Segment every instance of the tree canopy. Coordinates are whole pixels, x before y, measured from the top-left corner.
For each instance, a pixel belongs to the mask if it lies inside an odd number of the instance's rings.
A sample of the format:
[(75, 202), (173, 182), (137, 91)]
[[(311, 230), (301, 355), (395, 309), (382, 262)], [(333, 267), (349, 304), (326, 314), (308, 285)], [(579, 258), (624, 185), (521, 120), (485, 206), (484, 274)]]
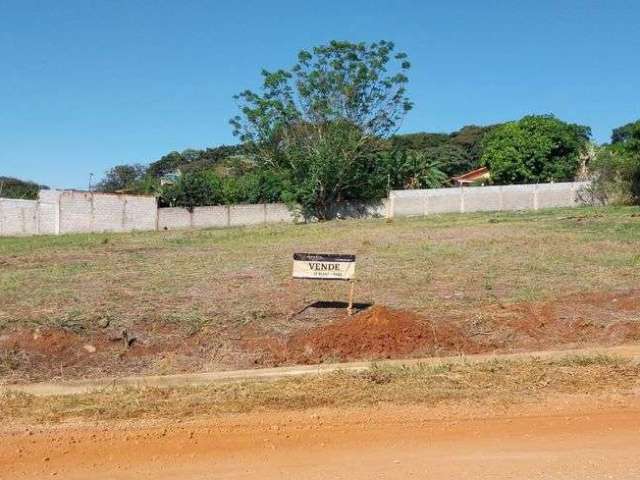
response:
[(393, 148), (403, 150), (419, 152), (425, 158), (439, 165), (439, 169), (449, 177), (461, 174), (480, 166), (482, 150), (482, 142), (485, 136), (497, 126), (480, 126), (470, 125), (452, 133), (416, 133), (400, 135), (394, 135), (391, 140)]
[(202, 170), (214, 167), (220, 162), (232, 156), (241, 155), (244, 149), (242, 145), (223, 145), (213, 148), (207, 148), (203, 150), (187, 149), (181, 152), (173, 151), (165, 155), (158, 160), (149, 165), (146, 173), (151, 176), (157, 178), (169, 173), (173, 172), (178, 169), (182, 171), (197, 170)]
[(613, 130), (611, 140), (612, 144), (616, 144), (623, 145), (627, 148), (635, 149), (636, 151), (640, 151), (640, 120), (638, 120), (617, 128)]
[(580, 164), (580, 158), (588, 143), (591, 133), (589, 127), (563, 122), (551, 115), (541, 115), (539, 116), (527, 116), (516, 122), (511, 122), (498, 126), (486, 136), (482, 146), (483, 150), (481, 162), (490, 169), (492, 182), (499, 184), (538, 183), (564, 181), (570, 181), (574, 179)]
[(146, 172), (146, 168), (143, 165), (137, 164), (132, 165), (124, 164), (122, 165), (117, 165), (106, 172), (104, 177), (96, 186), (96, 190), (102, 192), (115, 192), (130, 189), (143, 178)]
[(382, 147), (380, 141), (393, 133), (412, 105), (406, 93), (407, 73), (411, 65), (405, 53), (395, 53), (394, 43), (384, 41), (369, 44), (333, 41), (328, 44), (301, 51), (296, 64), (290, 70), (262, 71), (263, 83), (260, 93), (246, 90), (237, 95), (241, 114), (230, 120), (235, 133), (243, 143), (250, 146), (258, 164), (278, 171), (291, 178), (290, 200), (301, 204), (306, 215), (329, 218), (338, 203), (351, 199), (365, 200), (378, 197), (386, 182), (379, 176), (378, 153)]

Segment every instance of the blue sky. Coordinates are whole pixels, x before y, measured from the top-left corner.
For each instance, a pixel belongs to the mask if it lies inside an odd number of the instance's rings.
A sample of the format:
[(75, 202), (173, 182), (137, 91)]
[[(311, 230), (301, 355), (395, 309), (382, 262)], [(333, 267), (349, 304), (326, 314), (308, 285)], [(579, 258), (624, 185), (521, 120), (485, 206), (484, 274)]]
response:
[(460, 0), (455, 2), (351, 0), (296, 1), (112, 0), (0, 0), (0, 174), (30, 179), (53, 186), (86, 188), (90, 171), (100, 177), (107, 168), (120, 163), (149, 163), (168, 151), (235, 143), (227, 120), (236, 113), (233, 95), (243, 89), (258, 87), (260, 70), (291, 66), (298, 50), (335, 39), (358, 41), (391, 40), (408, 53), (413, 65), (408, 92), (415, 105), (399, 131), (452, 131), (466, 124), (486, 124), (515, 119), (529, 113), (552, 113), (565, 120), (590, 125), (598, 142), (606, 141), (614, 127), (640, 118), (640, 2), (633, 0), (570, 0), (492, 1)]

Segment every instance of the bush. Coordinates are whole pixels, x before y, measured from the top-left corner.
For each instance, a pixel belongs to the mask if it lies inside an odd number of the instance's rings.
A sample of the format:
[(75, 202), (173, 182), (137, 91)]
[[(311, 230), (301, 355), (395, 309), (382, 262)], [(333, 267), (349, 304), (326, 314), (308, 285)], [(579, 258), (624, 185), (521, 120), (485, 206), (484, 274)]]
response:
[(589, 198), (583, 199), (592, 204), (605, 204), (636, 205), (640, 204), (640, 156), (635, 155), (616, 145), (604, 146), (598, 153), (591, 167), (593, 177), (591, 185), (588, 190)]
[(404, 150), (396, 150), (391, 152), (386, 152), (382, 154), (383, 168), (388, 184), (389, 189), (412, 189), (439, 188), (445, 185), (448, 181), (448, 176), (443, 172), (441, 163), (424, 151)]
[(175, 184), (164, 186), (161, 191), (160, 202), (161, 206), (193, 208), (197, 206), (214, 205), (224, 203), (223, 189), (221, 180), (212, 172), (201, 171), (203, 172), (190, 172), (181, 176)]
[(38, 198), (39, 190), (49, 188), (47, 187), (33, 182), (20, 180), (12, 177), (0, 177), (0, 197), (22, 199), (29, 199), (34, 200)]
[(284, 201), (291, 184), (289, 179), (272, 171), (259, 169), (237, 177), (233, 176), (221, 177), (212, 171), (194, 171), (183, 174), (175, 184), (164, 186), (161, 190), (159, 202), (161, 206), (182, 207), (191, 209), (200, 206), (247, 203), (271, 203)]
[(640, 204), (640, 120), (614, 129), (612, 135), (612, 143), (603, 147), (598, 151), (595, 159), (590, 166), (593, 178), (590, 186), (586, 191), (583, 199), (592, 204)]

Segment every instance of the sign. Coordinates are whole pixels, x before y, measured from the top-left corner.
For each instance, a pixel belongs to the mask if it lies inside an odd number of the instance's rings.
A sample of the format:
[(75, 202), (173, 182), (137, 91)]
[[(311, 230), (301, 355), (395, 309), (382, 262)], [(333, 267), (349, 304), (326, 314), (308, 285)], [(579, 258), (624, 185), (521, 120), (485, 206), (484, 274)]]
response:
[(302, 253), (294, 253), (293, 258), (293, 278), (302, 279), (331, 280), (352, 280), (355, 274), (355, 255), (341, 254), (324, 254)]

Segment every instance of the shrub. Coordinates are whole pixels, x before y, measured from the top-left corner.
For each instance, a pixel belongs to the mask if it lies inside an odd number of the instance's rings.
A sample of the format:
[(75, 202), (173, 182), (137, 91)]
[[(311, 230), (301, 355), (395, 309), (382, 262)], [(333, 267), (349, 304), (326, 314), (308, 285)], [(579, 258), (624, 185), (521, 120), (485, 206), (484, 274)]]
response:
[(222, 183), (219, 177), (212, 172), (201, 171), (199, 172), (189, 172), (181, 176), (175, 184), (164, 186), (161, 193), (159, 202), (162, 206), (181, 207), (192, 209), (197, 206), (224, 204), (224, 199)]
[(615, 129), (612, 135), (612, 143), (601, 148), (598, 152), (595, 159), (590, 166), (593, 178), (591, 185), (587, 191), (588, 197), (584, 199), (592, 203), (631, 204), (640, 205), (640, 120)]
[(33, 182), (20, 180), (12, 177), (0, 177), (0, 197), (22, 199), (37, 199), (38, 197), (39, 190), (49, 188), (47, 187)]

